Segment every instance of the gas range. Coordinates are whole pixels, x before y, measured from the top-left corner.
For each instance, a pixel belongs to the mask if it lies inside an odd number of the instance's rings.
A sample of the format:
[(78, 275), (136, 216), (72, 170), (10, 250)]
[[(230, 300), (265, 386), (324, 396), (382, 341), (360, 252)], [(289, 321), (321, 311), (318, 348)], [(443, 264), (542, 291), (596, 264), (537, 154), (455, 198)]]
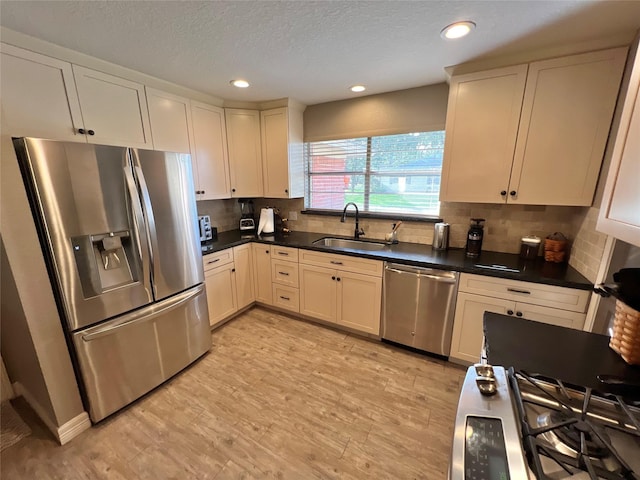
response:
[[(515, 479), (561, 480), (627, 479), (640, 480), (640, 398), (629, 398), (596, 392), (591, 389), (565, 385), (562, 381), (497, 367), (479, 365), (468, 369), (459, 402), (454, 435), (450, 473), (450, 480)], [(491, 394), (486, 385), (492, 385), (495, 392)], [(481, 393), (479, 387), (486, 391)]]

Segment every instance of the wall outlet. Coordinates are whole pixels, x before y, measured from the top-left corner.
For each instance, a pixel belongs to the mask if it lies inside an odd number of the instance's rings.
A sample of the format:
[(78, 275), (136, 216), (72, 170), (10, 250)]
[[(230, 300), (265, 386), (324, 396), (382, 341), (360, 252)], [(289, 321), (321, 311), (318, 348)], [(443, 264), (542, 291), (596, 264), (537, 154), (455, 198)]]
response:
[(289, 213), (288, 220), (292, 221), (296, 221), (298, 217), (298, 213), (295, 211), (289, 211)]

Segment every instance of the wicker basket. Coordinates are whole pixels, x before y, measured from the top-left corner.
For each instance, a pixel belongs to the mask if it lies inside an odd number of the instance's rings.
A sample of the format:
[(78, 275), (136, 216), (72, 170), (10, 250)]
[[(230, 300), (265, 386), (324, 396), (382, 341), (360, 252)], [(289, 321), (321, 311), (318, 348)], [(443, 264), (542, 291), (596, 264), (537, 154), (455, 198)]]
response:
[(616, 352), (630, 365), (640, 365), (640, 312), (632, 308), (620, 300), (616, 300), (616, 307), (613, 332), (609, 345)]
[(565, 240), (555, 240), (546, 238), (544, 242), (544, 255), (545, 261), (559, 263), (563, 262), (565, 259), (567, 246), (568, 242)]

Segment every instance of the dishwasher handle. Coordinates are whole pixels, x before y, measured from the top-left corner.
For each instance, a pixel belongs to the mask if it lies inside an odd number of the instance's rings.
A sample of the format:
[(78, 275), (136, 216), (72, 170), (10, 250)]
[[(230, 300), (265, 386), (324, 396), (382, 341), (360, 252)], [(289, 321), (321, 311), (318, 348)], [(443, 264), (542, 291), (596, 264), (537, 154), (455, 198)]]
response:
[(425, 278), (444, 283), (450, 283), (454, 284), (458, 282), (457, 276), (457, 272), (441, 271), (446, 275), (440, 275), (430, 272), (436, 272), (439, 270), (431, 269), (426, 269), (417, 267), (410, 270), (406, 270), (393, 266), (385, 266), (385, 272), (391, 272), (403, 275), (410, 275)]

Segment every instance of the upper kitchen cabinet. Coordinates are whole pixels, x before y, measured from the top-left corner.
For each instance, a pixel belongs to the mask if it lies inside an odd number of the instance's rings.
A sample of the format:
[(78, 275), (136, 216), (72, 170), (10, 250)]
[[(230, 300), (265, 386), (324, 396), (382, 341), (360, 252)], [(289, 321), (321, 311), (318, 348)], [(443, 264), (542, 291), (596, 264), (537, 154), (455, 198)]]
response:
[(191, 143), (192, 127), (190, 104), (189, 99), (181, 97), (145, 86), (153, 144), (155, 150), (184, 153), (192, 153)]
[(218, 107), (194, 101), (191, 101), (191, 108), (194, 137), (194, 155), (197, 162), (197, 179), (198, 200), (206, 200), (231, 198), (229, 174), (229, 161), (227, 149), (227, 139), (224, 110)]
[(446, 134), (440, 197), (441, 201), (500, 203), (505, 201), (510, 176), (527, 73), (526, 65), (505, 68), (453, 77), (450, 84), (446, 124)]
[(143, 85), (118, 77), (79, 66), (73, 64), (73, 72), (81, 108), (84, 130), (88, 135), (88, 142), (93, 143), (111, 145), (119, 145), (144, 148), (152, 148), (147, 105)]
[(260, 113), (256, 110), (234, 109), (225, 109), (225, 115), (227, 136), (231, 189), (231, 197), (263, 197), (263, 174), (261, 152), (260, 125)]
[(605, 186), (605, 190), (596, 229), (624, 241), (640, 247), (640, 51), (635, 57), (625, 98), (620, 115), (620, 121), (613, 145), (611, 163)]
[(295, 198), (304, 196), (303, 132), (303, 112), (290, 106), (261, 111), (262, 155), (264, 183), (264, 196), (270, 198)]
[(78, 129), (83, 127), (79, 101), (75, 88), (72, 67), (70, 63), (2, 43), (0, 49), (2, 66), (1, 71), (0, 96), (6, 122), (3, 126), (3, 130), (13, 136), (29, 136), (62, 140), (86, 142), (85, 136), (78, 133)]
[[(591, 206), (626, 57), (626, 47), (541, 61), (514, 68), (509, 77), (509, 68), (452, 78), (447, 123), (441, 201)], [(526, 70), (526, 86), (521, 90), (522, 74)], [(482, 95), (492, 97), (490, 102), (483, 102)]]

